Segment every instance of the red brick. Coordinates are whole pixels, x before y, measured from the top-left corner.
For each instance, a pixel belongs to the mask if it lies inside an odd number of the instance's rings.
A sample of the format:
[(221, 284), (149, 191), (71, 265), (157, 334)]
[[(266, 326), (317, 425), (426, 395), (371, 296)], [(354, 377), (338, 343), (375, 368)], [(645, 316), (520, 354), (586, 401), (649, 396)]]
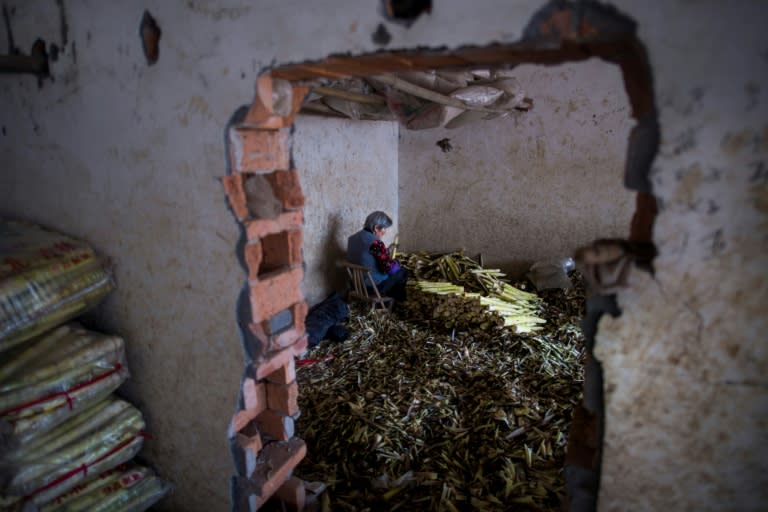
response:
[(247, 236), (248, 240), (255, 240), (260, 239), (268, 235), (277, 233), (288, 230), (301, 228), (304, 220), (302, 211), (283, 212), (276, 219), (256, 219), (245, 222)]
[(266, 384), (262, 382), (257, 383), (254, 379), (246, 378), (242, 385), (243, 403), (244, 408), (235, 414), (232, 421), (232, 430), (235, 432), (240, 432), (247, 427), (249, 423), (267, 408)]
[(275, 194), (273, 185), (264, 175), (248, 173), (230, 175), (223, 178), (223, 184), (229, 201), (235, 215), (241, 221), (252, 219), (276, 219), (283, 213), (284, 207), (282, 202)]
[(231, 431), (237, 433), (246, 428), (249, 423), (255, 419), (258, 414), (263, 411), (251, 411), (244, 409), (235, 413), (232, 419), (231, 424)]
[(274, 130), (256, 129), (251, 129), (239, 127), (232, 127), (229, 132), (230, 142), (230, 161), (234, 172), (267, 173), (276, 170), (288, 170), (290, 166), (290, 135), (287, 129)]
[(283, 126), (286, 128), (290, 127), (299, 111), (303, 102), (310, 90), (310, 87), (293, 84), (292, 110), (289, 116), (283, 118)]
[(267, 347), (267, 352), (280, 350), (293, 345), (305, 335), (304, 329), (300, 330), (294, 327), (282, 331), (278, 334), (272, 335), (268, 335), (262, 327), (265, 322), (257, 324), (250, 324), (251, 331), (262, 344)]
[(294, 85), (292, 87), (292, 103), (289, 115), (282, 117), (275, 114), (272, 96), (273, 88), (273, 83), (271, 75), (265, 74), (257, 78), (256, 89), (256, 94), (243, 123), (249, 126), (265, 129), (273, 129), (290, 127), (306, 95), (309, 91), (309, 87)]
[(293, 315), (294, 327), (298, 332), (305, 333), (305, 322), (308, 311), (308, 305), (305, 301), (301, 301), (293, 306)]
[(291, 306), (291, 311), (293, 323), (291, 327), (276, 333), (271, 332), (269, 320), (250, 324), (250, 330), (263, 346), (267, 347), (265, 352), (267, 353), (285, 348), (292, 345), (305, 335), (305, 321), (308, 309), (307, 303), (303, 300)]
[(263, 448), (257, 459), (256, 469), (249, 477), (258, 495), (263, 499), (267, 499), (275, 493), (288, 479), (292, 471), (306, 455), (306, 444), (300, 438), (294, 438), (286, 442), (271, 443)]
[(259, 431), (263, 435), (273, 440), (284, 441), (292, 437), (293, 432), (293, 418), (270, 409), (266, 409), (253, 420)]
[(246, 378), (243, 383), (243, 399), (245, 409), (254, 410), (258, 410), (257, 414), (267, 408), (267, 403), (266, 386), (264, 382), (256, 382), (254, 379)]
[(286, 416), (293, 416), (299, 413), (298, 398), (298, 384), (295, 380), (288, 384), (280, 384), (272, 382), (267, 382), (267, 399), (269, 409), (276, 411)]
[(263, 447), (262, 437), (255, 427), (253, 432), (241, 433), (237, 433), (235, 436), (235, 441), (242, 449), (250, 451), (256, 454), (260, 452)]
[(284, 208), (288, 210), (300, 208), (304, 206), (305, 198), (302, 192), (299, 177), (296, 170), (288, 171), (276, 171), (265, 176), (270, 184), (275, 197), (280, 200)]
[(263, 260), (261, 264), (264, 270), (258, 272), (274, 270), (284, 266), (289, 266), (301, 263), (301, 255), (302, 233), (302, 229), (295, 229), (265, 236), (261, 240)]
[(260, 322), (269, 318), (303, 299), (300, 285), (303, 278), (303, 269), (299, 266), (271, 276), (250, 283), (250, 298), (253, 321)]
[(279, 369), (279, 368), (288, 364), (289, 360), (295, 357), (293, 348), (290, 347), (271, 354), (264, 361), (260, 362), (256, 369), (256, 375), (257, 379), (262, 380), (266, 378), (270, 374)]
[(306, 351), (307, 347), (307, 336), (305, 335), (300, 338), (292, 345), (279, 351), (271, 353), (261, 361), (256, 363), (256, 378), (263, 381), (269, 375), (278, 370), (282, 367), (288, 364), (290, 359), (300, 355)]
[[(296, 376), (295, 360), (291, 358), (288, 364), (282, 366), (266, 376), (267, 384), (272, 383), (280, 385), (286, 385), (295, 382)], [(268, 406), (271, 408), (275, 409), (274, 407)], [(293, 413), (289, 413), (289, 415), (293, 415)]]
[(304, 484), (304, 481), (296, 477), (289, 477), (275, 492), (274, 497), (278, 499), (285, 504), (288, 511), (297, 512), (304, 510), (306, 502), (306, 492)]
[(277, 129), (285, 127), (284, 119), (274, 113), (273, 96), (273, 80), (270, 74), (266, 73), (258, 77), (256, 83), (255, 96), (243, 123), (250, 127), (264, 129)]
[(263, 257), (262, 243), (258, 241), (251, 241), (244, 246), (244, 256), (248, 270), (249, 280), (257, 279)]
[(295, 343), (288, 348), (293, 351), (294, 355), (298, 357), (306, 353), (307, 349), (308, 341), (307, 335), (306, 334)]

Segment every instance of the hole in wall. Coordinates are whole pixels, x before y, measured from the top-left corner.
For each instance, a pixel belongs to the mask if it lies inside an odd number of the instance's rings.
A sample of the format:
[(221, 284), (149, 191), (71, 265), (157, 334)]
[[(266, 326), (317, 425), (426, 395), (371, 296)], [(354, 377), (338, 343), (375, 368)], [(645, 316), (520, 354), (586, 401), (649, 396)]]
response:
[(381, 9), (383, 13), (388, 20), (409, 26), (419, 18), (423, 14), (427, 14), (431, 13), (432, 7), (432, 0), (381, 0)]
[[(463, 65), (477, 66), (504, 65), (512, 67), (522, 64), (553, 64), (585, 60), (594, 56), (618, 65), (621, 70), (633, 117), (638, 123), (630, 136), (626, 174), (626, 184), (636, 191), (636, 208), (629, 226), (629, 240), (651, 245), (653, 220), (655, 216), (655, 200), (647, 180), (648, 168), (638, 162), (644, 159), (650, 164), (656, 152), (658, 136), (650, 68), (642, 44), (634, 37), (634, 24), (616, 11), (596, 4), (582, 5), (577, 9), (567, 4), (551, 4), (535, 15), (525, 34), (524, 41), (517, 45), (498, 45), (482, 48), (466, 48), (451, 52), (404, 52), (356, 57), (333, 57), (326, 61), (280, 67), (273, 70), (270, 75), (304, 85), (318, 79), (420, 70), (459, 68)], [(586, 460), (571, 460), (572, 466), (582, 466), (589, 474), (574, 477), (570, 490), (582, 484), (594, 507), (599, 479), (599, 447), (602, 441), (602, 378), (599, 364), (592, 358), (587, 370), (592, 372), (591, 389), (585, 389), (585, 394), (592, 393), (591, 397), (585, 396), (586, 413), (579, 420), (586, 421), (593, 436), (581, 440), (588, 445)], [(604, 303), (598, 301), (588, 313), (586, 331), (593, 339), (598, 319), (605, 312), (614, 315), (621, 314), (609, 296)]]

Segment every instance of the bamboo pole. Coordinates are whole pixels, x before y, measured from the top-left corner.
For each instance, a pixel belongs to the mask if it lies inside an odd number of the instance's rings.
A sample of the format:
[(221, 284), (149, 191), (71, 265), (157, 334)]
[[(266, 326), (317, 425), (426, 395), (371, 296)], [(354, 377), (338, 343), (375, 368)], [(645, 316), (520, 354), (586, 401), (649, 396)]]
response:
[(382, 105), (386, 103), (386, 101), (383, 97), (376, 95), (368, 95), (330, 87), (317, 86), (312, 89), (313, 91), (321, 95), (334, 97), (360, 103), (375, 105)]
[(383, 83), (401, 91), (432, 102), (461, 109), (496, 114), (505, 114), (514, 113), (516, 109), (496, 109), (484, 107), (472, 106), (461, 101), (408, 82), (393, 75), (376, 75), (373, 79)]

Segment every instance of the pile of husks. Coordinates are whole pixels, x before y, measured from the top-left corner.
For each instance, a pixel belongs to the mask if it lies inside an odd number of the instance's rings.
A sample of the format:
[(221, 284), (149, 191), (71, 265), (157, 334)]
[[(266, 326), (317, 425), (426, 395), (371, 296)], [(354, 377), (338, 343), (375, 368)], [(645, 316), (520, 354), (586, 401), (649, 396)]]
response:
[[(564, 490), (562, 471), (566, 438), (573, 408), (580, 399), (582, 380), (582, 335), (577, 323), (583, 314), (584, 297), (578, 274), (574, 276), (575, 289), (553, 290), (539, 294), (537, 315), (545, 320), (540, 331), (522, 334), (497, 323), (485, 326), (483, 322), (446, 323), (444, 314), (426, 316), (416, 288), (409, 289), (409, 306), (390, 316), (354, 309), (349, 322), (350, 338), (342, 343), (322, 343), (306, 357), (323, 362), (298, 368), (301, 414), (297, 424), (297, 434), (308, 442), (308, 455), (295, 472), (300, 478), (329, 484), (323, 502), (330, 510), (559, 510)], [(440, 256), (419, 255), (420, 268), (415, 266), (413, 257), (405, 261), (416, 279), (428, 277), (419, 272)], [(473, 273), (461, 272), (456, 276), (438, 279), (456, 282), (471, 291), (473, 285), (460, 281)], [(452, 303), (454, 294), (433, 295)], [(451, 254), (455, 261), (466, 257), (460, 254)]]

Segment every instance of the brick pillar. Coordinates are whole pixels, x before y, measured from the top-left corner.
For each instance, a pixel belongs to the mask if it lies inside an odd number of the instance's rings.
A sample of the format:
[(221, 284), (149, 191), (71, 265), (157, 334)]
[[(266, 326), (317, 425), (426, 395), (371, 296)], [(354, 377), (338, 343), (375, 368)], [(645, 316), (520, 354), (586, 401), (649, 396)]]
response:
[(290, 127), (308, 89), (284, 82), (277, 84), (284, 90), (292, 90), (292, 99), (279, 107), (273, 104), (273, 79), (263, 74), (257, 81), (256, 97), (243, 122), (229, 127), (229, 158), (232, 174), (223, 178), (224, 189), (234, 215), (243, 226), (247, 241), (243, 248), (243, 260), (247, 266), (250, 309), (249, 318), (238, 320), (249, 331), (242, 335), (249, 340), (248, 357), (240, 391), (239, 409), (231, 420), (229, 436), (237, 473), (232, 481), (233, 511), (249, 511), (257, 509), (273, 495), (295, 509), (303, 507), (304, 493), (303, 482), (291, 476), (294, 468), (304, 457), (307, 445), (294, 435), (294, 420), (299, 416), (298, 397), (294, 358), (306, 350), (307, 342), (304, 325), (307, 309), (300, 287), (303, 276), (301, 253), (304, 199), (296, 171), (291, 168), (290, 150), (291, 146)]

